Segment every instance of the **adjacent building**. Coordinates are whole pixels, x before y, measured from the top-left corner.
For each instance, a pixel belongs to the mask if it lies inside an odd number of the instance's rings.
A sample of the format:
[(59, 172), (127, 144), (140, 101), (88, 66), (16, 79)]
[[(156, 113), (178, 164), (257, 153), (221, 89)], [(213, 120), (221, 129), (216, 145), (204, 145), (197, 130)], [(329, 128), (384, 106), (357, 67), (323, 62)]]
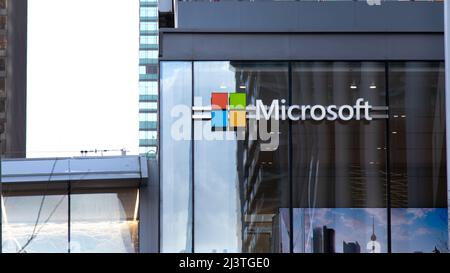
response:
[(353, 242), (347, 242), (343, 241), (343, 253), (361, 253), (361, 248), (358, 242), (357, 241)]
[(14, 158), (21, 157), (25, 157), (26, 135), (26, 73), (27, 67), (26, 63), (27, 49), (27, 0), (1, 0), (0, 3), (0, 156)]
[[(335, 253), (335, 230), (326, 226), (322, 226), (324, 227), (320, 227), (314, 228), (313, 239), (313, 253)], [(344, 243), (344, 248), (345, 246), (345, 241)]]
[(158, 42), (159, 38), (158, 25), (158, 0), (140, 0), (140, 22), (139, 26), (140, 30), (139, 53), (139, 138), (139, 144), (140, 154), (145, 155), (151, 158), (155, 158), (157, 147), (157, 104), (158, 82)]
[[(448, 234), (447, 164), (444, 47), (444, 5), (442, 1), (380, 1), (380, 5), (370, 1), (176, 1), (173, 14), (174, 27), (160, 28), (159, 159), (161, 195), (160, 252), (270, 252), (313, 252), (326, 246), (313, 240), (323, 226), (334, 231), (335, 244), (327, 243), (326, 248), (342, 253), (343, 241), (371, 242), (360, 252), (412, 252), (419, 249), (431, 249), (440, 242), (438, 249), (448, 251)], [(304, 116), (294, 110), (293, 117), (273, 123), (270, 118), (256, 119), (254, 113), (258, 105), (269, 106), (279, 104), (281, 113), (291, 105), (310, 107), (312, 113)], [(370, 104), (370, 119), (344, 118), (353, 112), (358, 98)], [(344, 119), (329, 117), (319, 109), (343, 107)], [(426, 231), (426, 241), (410, 235), (407, 242), (400, 240), (402, 234), (413, 234), (419, 228)], [(371, 239), (373, 228), (377, 230), (376, 241)], [(409, 226), (397, 219), (409, 219)]]
[[(140, 189), (146, 189), (148, 178), (147, 158), (137, 156), (122, 156), (117, 157), (46, 158), (42, 159), (4, 159), (1, 163), (2, 175), (1, 196), (1, 243), (0, 253), (84, 253), (108, 252), (117, 253), (135, 253), (140, 251), (140, 247), (145, 250), (146, 243), (139, 243), (140, 208), (141, 199), (145, 205), (146, 197), (139, 198)], [(145, 226), (141, 230), (150, 233)], [(144, 220), (144, 225), (150, 225)], [(145, 235), (141, 238), (149, 238)]]

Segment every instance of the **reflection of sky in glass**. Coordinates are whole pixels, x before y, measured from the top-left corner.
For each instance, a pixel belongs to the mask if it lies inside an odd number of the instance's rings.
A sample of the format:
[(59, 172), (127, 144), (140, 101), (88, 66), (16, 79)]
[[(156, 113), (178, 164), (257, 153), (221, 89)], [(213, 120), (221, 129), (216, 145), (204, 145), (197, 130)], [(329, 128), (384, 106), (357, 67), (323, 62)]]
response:
[[(137, 229), (137, 221), (115, 221), (117, 222), (76, 223), (71, 226), (71, 253), (81, 252), (120, 253), (134, 252), (134, 244), (132, 238), (132, 232)], [(47, 223), (32, 242), (24, 249), (28, 253), (40, 253), (67, 252), (68, 248), (68, 227), (67, 223)], [(34, 225), (24, 224), (12, 224), (7, 227), (3, 234), (3, 253), (13, 253), (18, 252), (21, 248), (29, 239)]]
[[(240, 222), (238, 184), (236, 157), (237, 147), (234, 132), (212, 132), (210, 121), (195, 121), (194, 130), (195, 134), (208, 133), (215, 137), (229, 140), (207, 141), (195, 141), (195, 181), (195, 252), (240, 252)], [(196, 62), (194, 68), (195, 96), (202, 99), (200, 103), (204, 105), (209, 105), (211, 92), (235, 92), (235, 74), (230, 69), (229, 62)], [(198, 139), (202, 136), (196, 135), (194, 138)]]
[[(377, 237), (377, 241), (381, 244), (381, 252), (387, 252), (387, 232), (386, 209), (370, 208), (363, 209), (357, 208), (352, 209), (348, 208), (338, 208), (334, 209), (324, 208), (316, 209), (294, 209), (294, 248), (295, 252), (312, 252), (313, 228), (326, 226), (335, 230), (335, 238), (336, 252), (343, 252), (343, 241), (347, 242), (353, 242), (357, 241), (361, 247), (361, 252), (366, 252), (366, 246), (370, 239), (372, 232), (372, 217), (374, 217), (375, 223), (375, 233)], [(392, 252), (431, 252), (436, 248), (441, 252), (448, 252), (448, 212), (446, 208), (419, 208), (401, 209), (392, 209)]]
[[(43, 253), (62, 252), (68, 252), (69, 248), (69, 227), (71, 231), (70, 246), (72, 252), (116, 252), (123, 253), (136, 251), (138, 239), (138, 220), (134, 214), (137, 203), (137, 189), (121, 189), (114, 192), (89, 194), (71, 194), (71, 221), (69, 226), (69, 211), (67, 195), (44, 195), (22, 196), (9, 196), (2, 198), (2, 246), (5, 253), (25, 252), (32, 253), (39, 252)], [(38, 212), (42, 201), (42, 211)]]
[[(172, 137), (171, 126), (179, 117), (174, 117), (172, 111), (175, 106), (180, 104), (190, 106), (192, 101), (191, 82), (191, 62), (163, 62), (161, 65), (161, 126), (160, 130), (161, 138), (161, 198), (161, 252), (190, 252), (191, 250), (191, 207), (190, 202), (191, 184), (190, 180), (191, 174), (191, 165), (190, 161), (191, 151), (190, 140), (184, 140), (175, 141)], [(190, 116), (188, 115), (188, 134), (190, 137), (191, 123)]]
[(137, 234), (138, 221), (105, 221), (103, 222), (92, 223), (86, 222), (76, 223), (71, 225), (71, 252), (98, 253), (133, 253), (138, 249), (135, 249), (137, 241), (137, 237), (132, 236)]
[(448, 212), (447, 208), (416, 208), (400, 209), (392, 209), (392, 252), (432, 252), (436, 248), (441, 252), (448, 252)]
[[(21, 251), (23, 247), (25, 252), (67, 252), (68, 246), (68, 200), (66, 195), (47, 195), (43, 203), (41, 212), (38, 223), (35, 230), (35, 238), (30, 241), (38, 215), (39, 209), (43, 196), (38, 195), (32, 196), (6, 196), (2, 198), (2, 240), (3, 252), (7, 253)], [(29, 240), (30, 242), (24, 249), (24, 246)]]
[[(47, 223), (37, 234), (37, 235), (25, 249), (21, 252), (32, 253), (56, 253), (67, 252), (68, 248), (68, 240), (67, 235), (68, 227), (67, 223)], [(17, 223), (4, 225), (2, 234), (3, 238), (2, 245), (4, 253), (18, 253), (30, 239), (34, 225), (32, 224)]]
[(372, 220), (374, 220), (375, 226), (375, 233), (377, 240), (381, 245), (381, 252), (387, 252), (387, 213), (386, 209), (372, 208), (341, 208), (331, 209), (327, 208), (307, 209), (294, 208), (294, 252), (312, 252), (313, 228), (326, 226), (335, 230), (335, 248), (336, 252), (343, 252), (343, 242), (353, 242), (357, 241), (361, 247), (361, 253), (367, 252), (365, 247), (369, 241), (372, 234)]

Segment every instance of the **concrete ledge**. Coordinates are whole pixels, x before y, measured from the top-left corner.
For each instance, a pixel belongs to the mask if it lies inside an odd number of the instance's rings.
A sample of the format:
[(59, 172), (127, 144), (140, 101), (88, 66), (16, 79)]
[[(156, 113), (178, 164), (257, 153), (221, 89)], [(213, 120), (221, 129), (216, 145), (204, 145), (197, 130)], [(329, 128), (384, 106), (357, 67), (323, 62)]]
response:
[(1, 176), (3, 184), (16, 183), (28, 183), (57, 182), (57, 181), (64, 182), (72, 181), (77, 182), (89, 181), (99, 183), (103, 181), (128, 180), (127, 181), (133, 180), (139, 184), (146, 181), (148, 177), (147, 163), (145, 157), (135, 156), (124, 156), (120, 157), (89, 157), (67, 158), (24, 159), (14, 159), (2, 160), (1, 165)]

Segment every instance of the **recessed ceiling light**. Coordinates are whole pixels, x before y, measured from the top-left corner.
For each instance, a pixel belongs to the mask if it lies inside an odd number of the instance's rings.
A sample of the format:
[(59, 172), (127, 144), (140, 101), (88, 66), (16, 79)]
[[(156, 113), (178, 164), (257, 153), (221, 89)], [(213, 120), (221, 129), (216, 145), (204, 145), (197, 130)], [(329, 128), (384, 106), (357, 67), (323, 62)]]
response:
[(353, 84), (349, 86), (351, 87), (349, 88), (353, 89), (357, 89), (357, 86), (354, 84)]
[(245, 89), (247, 87), (244, 85), (240, 85), (240, 89)]
[(376, 89), (378, 87), (375, 85), (370, 85), (370, 89)]
[(397, 134), (397, 132), (395, 131), (393, 131), (392, 134)]

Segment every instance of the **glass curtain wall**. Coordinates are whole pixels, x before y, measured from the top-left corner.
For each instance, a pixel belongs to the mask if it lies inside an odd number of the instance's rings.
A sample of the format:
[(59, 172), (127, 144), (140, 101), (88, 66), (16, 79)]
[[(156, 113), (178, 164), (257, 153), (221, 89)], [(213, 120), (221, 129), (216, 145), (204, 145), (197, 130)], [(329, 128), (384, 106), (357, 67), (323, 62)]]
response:
[(68, 188), (66, 183), (55, 185), (51, 185), (44, 191), (34, 189), (31, 187), (23, 188), (2, 184), (2, 191), (1, 205), (2, 211), (2, 224), (1, 228), (2, 238), (2, 253), (34, 253), (38, 252), (53, 253), (59, 253), (68, 252), (69, 247), (68, 222)]
[(162, 242), (160, 252), (166, 252), (179, 253), (192, 252), (192, 177), (191, 170), (192, 166), (191, 119), (192, 91), (192, 64), (188, 62), (162, 62), (161, 67), (161, 86), (160, 115), (164, 117), (160, 123), (160, 171), (161, 187), (160, 203), (162, 207), (160, 225), (160, 234)]
[(447, 231), (448, 221), (446, 162), (445, 121), (445, 104), (444, 63), (408, 62), (398, 62), (389, 64), (389, 99), (391, 111), (391, 118), (389, 123), (390, 147), (391, 191), (392, 215), (392, 252), (448, 252), (448, 235)]
[[(314, 121), (292, 122), (293, 180), (294, 232), (294, 252), (323, 252), (327, 253), (352, 251), (369, 252), (387, 252), (386, 169), (386, 119), (375, 119), (370, 121), (359, 120), (341, 121)], [(292, 92), (293, 104), (305, 105), (353, 105), (360, 97), (374, 106), (386, 106), (385, 63), (358, 62), (303, 62), (293, 64), (293, 77)]]
[[(274, 151), (261, 151), (259, 141), (249, 141), (248, 137), (238, 138), (239, 133), (248, 136), (249, 132), (238, 132), (231, 129), (231, 110), (224, 131), (213, 131), (212, 122), (208, 120), (194, 122), (194, 232), (194, 252), (289, 252), (289, 217), (288, 146), (288, 134), (282, 135), (278, 149)], [(213, 93), (226, 94), (231, 107), (233, 93), (246, 94), (246, 99), (249, 103), (261, 98), (266, 103), (276, 98), (288, 100), (288, 63), (198, 62), (194, 62), (194, 105), (209, 105)], [(288, 123), (284, 122), (280, 126), (282, 131), (288, 130)]]
[(56, 183), (29, 185), (17, 185), (3, 184), (1, 203), (2, 223), (1, 227), (2, 253), (84, 253), (106, 252), (119, 253), (133, 253), (139, 251), (138, 238), (138, 225), (139, 221), (138, 206), (138, 189), (111, 189), (102, 191), (69, 189), (68, 183)]
[[(161, 67), (169, 72), (161, 75), (161, 91), (170, 103), (160, 105), (163, 124), (161, 171), (162, 221), (161, 249), (165, 252), (183, 251), (192, 252), (342, 252), (346, 253), (385, 252), (448, 252), (448, 230), (443, 62), (220, 62), (162, 62)], [(324, 121), (286, 121), (266, 128), (271, 136), (278, 136), (279, 146), (262, 149), (264, 143), (258, 131), (256, 139), (252, 133), (255, 125), (250, 118), (246, 120), (242, 131), (236, 128), (235, 98), (245, 93), (245, 105), (255, 105), (257, 98), (269, 105), (276, 99), (294, 105), (353, 105), (361, 97), (373, 106), (371, 114), (374, 120)], [(181, 123), (192, 129), (181, 142), (168, 135), (173, 126)], [(192, 106), (212, 106), (210, 116), (192, 119)], [(187, 113), (184, 122), (171, 112), (175, 101), (184, 105)], [(180, 247), (172, 248), (174, 238), (179, 241)], [(166, 173), (180, 173), (174, 177)]]

